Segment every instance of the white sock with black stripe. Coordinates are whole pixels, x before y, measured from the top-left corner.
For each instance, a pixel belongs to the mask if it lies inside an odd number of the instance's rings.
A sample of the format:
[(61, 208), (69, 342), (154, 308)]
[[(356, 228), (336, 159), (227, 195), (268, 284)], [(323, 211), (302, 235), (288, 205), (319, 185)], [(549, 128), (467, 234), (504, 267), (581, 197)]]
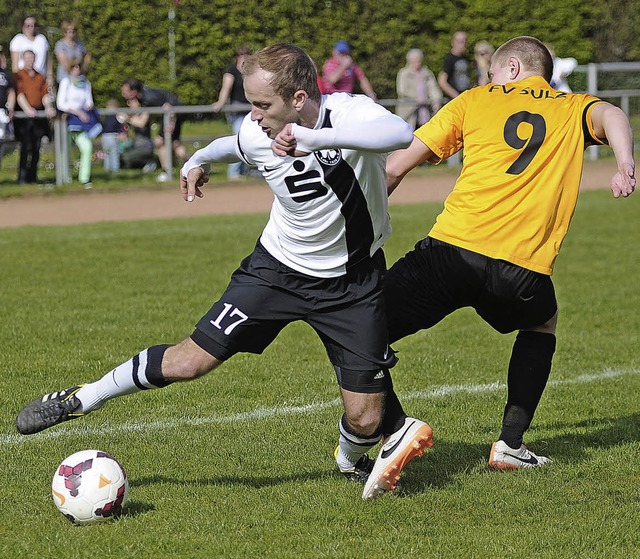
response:
[(82, 386), (75, 396), (81, 401), (83, 413), (88, 413), (99, 408), (107, 401), (113, 398), (149, 389), (161, 388), (171, 383), (164, 379), (161, 372), (162, 358), (169, 345), (157, 345), (146, 349), (112, 370), (97, 381)]
[(351, 433), (347, 427), (344, 414), (339, 422), (339, 448), (335, 458), (338, 466), (341, 471), (348, 471), (352, 469), (361, 457), (365, 454), (381, 440), (382, 435), (378, 434), (368, 438)]

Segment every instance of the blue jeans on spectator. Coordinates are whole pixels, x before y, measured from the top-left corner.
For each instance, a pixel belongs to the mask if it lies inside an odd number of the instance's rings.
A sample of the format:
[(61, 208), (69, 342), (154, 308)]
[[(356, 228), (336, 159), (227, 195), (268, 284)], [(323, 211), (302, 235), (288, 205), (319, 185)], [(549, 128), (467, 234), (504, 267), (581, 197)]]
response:
[[(246, 165), (242, 162), (228, 164), (227, 177), (229, 179), (238, 179), (241, 175), (246, 173)], [(243, 120), (246, 114), (230, 113), (228, 117), (228, 121), (231, 126), (233, 136), (234, 135), (238, 134)]]
[(118, 147), (117, 133), (102, 133), (102, 146), (104, 154), (104, 167), (107, 171), (116, 172), (120, 171), (120, 155)]

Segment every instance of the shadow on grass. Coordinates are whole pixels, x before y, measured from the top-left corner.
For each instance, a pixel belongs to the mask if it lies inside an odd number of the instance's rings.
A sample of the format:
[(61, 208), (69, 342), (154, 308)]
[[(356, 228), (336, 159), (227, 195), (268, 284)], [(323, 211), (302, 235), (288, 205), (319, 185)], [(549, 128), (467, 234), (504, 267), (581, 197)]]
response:
[[(543, 426), (545, 431), (555, 430), (558, 434), (550, 438), (536, 435), (536, 430), (530, 432), (527, 443), (534, 452), (551, 457), (559, 464), (574, 464), (590, 460), (589, 448), (607, 449), (626, 442), (638, 440), (640, 429), (640, 413), (617, 418), (596, 418), (573, 423), (556, 423)], [(459, 475), (486, 467), (491, 443), (469, 443), (438, 439), (436, 434), (433, 448), (427, 451), (424, 457), (411, 462), (403, 473), (401, 489), (397, 496), (418, 494), (429, 490), (446, 488), (456, 483)], [(199, 478), (176, 478), (160, 475), (146, 477), (130, 481), (132, 488), (164, 483), (193, 486), (238, 485), (257, 489), (293, 482), (316, 480), (333, 477), (337, 480), (343, 480), (335, 469), (304, 473), (274, 476), (231, 475)], [(139, 509), (139, 514), (152, 509)], [(137, 504), (142, 507), (147, 505)]]
[(545, 443), (548, 450), (549, 455), (554, 457), (558, 462), (571, 463), (581, 462), (590, 459), (587, 449), (592, 448), (604, 449), (616, 447), (624, 443), (639, 441), (640, 425), (640, 412), (617, 418), (593, 418), (574, 423), (555, 423), (547, 425), (545, 429), (556, 431), (560, 433)]
[(130, 517), (136, 517), (144, 514), (151, 511), (155, 511), (156, 507), (152, 504), (138, 501), (128, 501), (123, 508), (122, 514), (119, 515), (119, 518)]
[(167, 483), (180, 486), (184, 485), (193, 486), (242, 486), (257, 489), (293, 482), (308, 481), (334, 477), (339, 480), (345, 480), (335, 470), (329, 471), (319, 471), (311, 473), (283, 475), (266, 477), (254, 476), (232, 475), (201, 478), (194, 479), (190, 478), (178, 479), (160, 475), (145, 477), (134, 480), (130, 480), (130, 487), (141, 487), (163, 483)]
[[(573, 423), (553, 423), (542, 426), (537, 430), (553, 431), (558, 433), (552, 437), (536, 436), (536, 430), (531, 431), (525, 438), (526, 444), (537, 454), (548, 456), (560, 465), (581, 463), (590, 460), (591, 456), (588, 450), (592, 448), (601, 449), (613, 448), (622, 444), (638, 441), (640, 429), (640, 412), (616, 418), (594, 418)], [(428, 489), (444, 488), (455, 483), (458, 476), (479, 467), (488, 469), (487, 463), (491, 444), (476, 444), (443, 440), (439, 440), (434, 436), (434, 447), (428, 451), (423, 458), (411, 463), (403, 474), (402, 478), (403, 488), (401, 493), (408, 495), (421, 493)]]

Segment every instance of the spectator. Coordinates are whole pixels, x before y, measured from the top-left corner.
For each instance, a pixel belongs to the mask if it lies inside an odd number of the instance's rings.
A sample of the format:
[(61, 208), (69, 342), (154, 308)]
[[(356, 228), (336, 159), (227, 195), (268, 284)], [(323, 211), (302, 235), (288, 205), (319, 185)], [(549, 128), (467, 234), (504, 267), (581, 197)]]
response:
[(15, 90), (13, 86), (11, 73), (7, 68), (7, 61), (0, 45), (0, 140), (12, 140), (14, 134), (12, 121), (16, 103), (16, 97)]
[[(101, 137), (104, 156), (104, 169), (113, 173), (118, 173), (120, 169), (120, 154), (121, 150), (119, 144), (126, 136), (126, 130), (116, 114), (107, 114), (103, 120), (103, 132)], [(109, 99), (106, 104), (106, 109), (117, 109), (119, 105), (117, 99)]]
[(58, 61), (57, 72), (57, 80), (59, 84), (64, 77), (69, 77), (67, 70), (72, 60), (80, 59), (82, 66), (82, 73), (87, 74), (91, 59), (91, 55), (87, 50), (84, 44), (77, 40), (77, 27), (73, 19), (63, 19), (61, 23), (61, 30), (64, 37), (57, 41), (54, 48), (54, 52)]
[(322, 92), (326, 94), (337, 92), (342, 92), (353, 93), (356, 79), (361, 89), (367, 96), (375, 100), (376, 96), (372, 87), (369, 81), (361, 68), (353, 62), (350, 52), (350, 45), (345, 41), (341, 40), (334, 45), (332, 57), (325, 62), (322, 75), (323, 83)]
[[(470, 68), (470, 63), (466, 56), (467, 46), (467, 36), (465, 32), (458, 31), (452, 36), (451, 50), (445, 57), (443, 64), (443, 69), (438, 76), (438, 82), (445, 96), (445, 102), (456, 97), (471, 87)], [(460, 150), (447, 160), (447, 165), (451, 167), (456, 167), (460, 165), (462, 154)]]
[(37, 183), (37, 170), (42, 137), (48, 134), (49, 128), (48, 119), (37, 116), (37, 111), (44, 109), (48, 118), (53, 118), (56, 114), (48, 89), (45, 76), (36, 71), (34, 67), (36, 56), (32, 50), (25, 50), (21, 57), (24, 67), (15, 74), (16, 97), (17, 103), (25, 113), (28, 118), (16, 119), (15, 126), (16, 136), (21, 143), (18, 180), (19, 184)]
[[(222, 87), (219, 93), (218, 99), (213, 105), (214, 111), (219, 112), (229, 100), (232, 104), (248, 104), (244, 91), (243, 82), (242, 69), (245, 59), (252, 53), (248, 48), (243, 46), (236, 50), (234, 63), (230, 64), (223, 75)], [(240, 127), (245, 116), (250, 111), (246, 110), (239, 111), (227, 111), (226, 116), (227, 120), (231, 127), (232, 134), (238, 134)], [(246, 166), (241, 162), (228, 164), (227, 177), (230, 180), (240, 180)]]
[(2, 46), (0, 44), (0, 69), (5, 70), (7, 70), (7, 63), (6, 56), (4, 55)]
[(41, 34), (36, 34), (37, 24), (36, 18), (32, 16), (28, 16), (23, 20), (22, 27), (22, 32), (14, 36), (10, 43), (10, 48), (12, 63), (12, 71), (15, 73), (25, 67), (24, 53), (28, 50), (35, 54), (35, 61), (33, 65), (33, 69), (40, 74), (45, 75), (47, 85), (50, 89), (54, 85), (53, 74), (53, 65), (49, 50), (49, 44), (45, 36)]
[(577, 66), (577, 60), (574, 58), (563, 58), (557, 57), (553, 48), (551, 45), (547, 44), (546, 46), (552, 56), (553, 62), (553, 73), (550, 84), (554, 88), (560, 91), (571, 93), (572, 91), (568, 83), (567, 78)]
[(80, 159), (79, 180), (85, 189), (91, 188), (91, 166), (93, 150), (93, 139), (99, 135), (102, 129), (93, 101), (91, 84), (82, 71), (84, 61), (80, 58), (70, 60), (66, 71), (68, 76), (63, 78), (59, 85), (57, 104), (59, 110), (67, 113), (67, 123), (69, 144), (73, 141), (77, 146), (81, 155)]
[(477, 79), (477, 85), (486, 85), (489, 81), (488, 74), (491, 62), (491, 58), (495, 50), (493, 46), (486, 41), (483, 40), (476, 43), (474, 49)]
[(129, 169), (142, 169), (144, 173), (153, 172), (157, 167), (157, 159), (154, 152), (154, 145), (151, 137), (149, 120), (147, 115), (141, 113), (135, 114), (127, 114), (121, 113), (115, 116), (125, 129), (125, 136), (118, 140), (118, 145), (120, 152), (120, 164), (122, 168)]
[[(158, 107), (169, 108), (181, 104), (177, 96), (165, 90), (146, 86), (139, 80), (132, 77), (123, 82), (121, 92), (129, 107)], [(171, 113), (170, 118), (170, 126), (167, 131), (171, 134), (173, 152), (183, 162), (188, 159), (187, 150), (180, 140), (181, 128), (183, 118), (181, 114)], [(157, 177), (157, 182), (165, 182), (170, 179), (171, 171), (164, 147), (164, 126), (162, 122), (158, 136), (153, 139), (154, 146), (158, 149), (158, 155), (163, 171)], [(139, 113), (138, 123), (149, 122), (149, 113)]]
[(438, 76), (438, 83), (444, 94), (450, 99), (454, 98), (464, 91), (470, 89), (471, 85), (470, 72), (470, 63), (466, 56), (467, 45), (467, 36), (465, 32), (459, 31), (453, 34), (452, 43), (452, 47), (449, 53), (445, 57), (443, 65), (443, 69)]
[(415, 48), (408, 51), (406, 58), (406, 66), (399, 70), (396, 81), (397, 94), (399, 102), (396, 108), (396, 113), (411, 125), (414, 130), (428, 121), (432, 113), (438, 110), (442, 104), (442, 92), (432, 71), (423, 64), (423, 52), (419, 49)]

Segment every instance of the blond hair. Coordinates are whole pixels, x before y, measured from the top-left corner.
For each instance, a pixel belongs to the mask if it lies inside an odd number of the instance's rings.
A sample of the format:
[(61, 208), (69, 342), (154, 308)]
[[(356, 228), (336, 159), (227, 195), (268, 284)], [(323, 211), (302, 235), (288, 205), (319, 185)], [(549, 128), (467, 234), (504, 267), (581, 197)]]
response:
[(318, 85), (318, 76), (315, 64), (309, 55), (301, 48), (289, 43), (278, 43), (262, 49), (254, 54), (249, 56), (245, 62), (242, 70), (243, 76), (248, 76), (261, 69), (272, 74), (270, 83), (275, 93), (285, 100), (291, 99), (297, 90), (304, 90), (312, 100), (319, 101), (321, 95)]
[(549, 83), (553, 72), (553, 61), (548, 49), (542, 42), (535, 38), (530, 36), (521, 36), (509, 40), (498, 48), (492, 59), (502, 67), (506, 66), (509, 58), (513, 56), (519, 59), (525, 71), (532, 72), (541, 76)]
[(71, 58), (65, 66), (66, 71), (70, 74), (72, 69), (76, 66), (79, 66), (81, 70), (81, 73), (84, 73), (83, 64), (83, 59), (81, 58)]

